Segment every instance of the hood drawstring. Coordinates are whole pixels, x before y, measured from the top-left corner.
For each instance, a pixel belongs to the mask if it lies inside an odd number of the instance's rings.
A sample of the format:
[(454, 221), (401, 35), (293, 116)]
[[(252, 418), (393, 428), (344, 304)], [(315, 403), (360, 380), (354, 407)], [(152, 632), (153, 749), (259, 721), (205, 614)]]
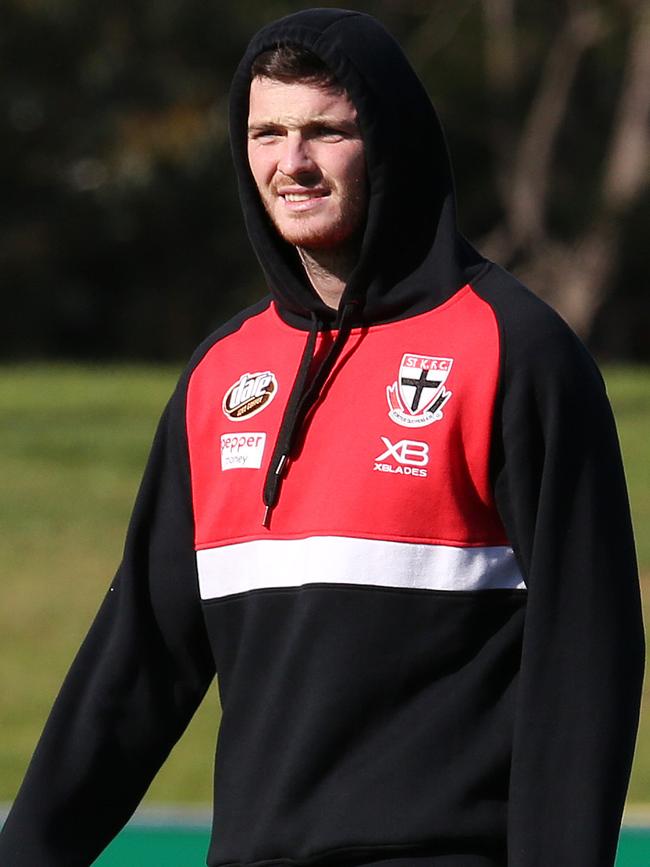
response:
[(358, 305), (357, 301), (350, 301), (345, 304), (341, 313), (338, 332), (329, 349), (309, 380), (310, 369), (314, 356), (316, 341), (320, 323), (315, 313), (311, 312), (311, 325), (296, 377), (280, 428), (265, 480), (263, 495), (265, 509), (262, 525), (268, 527), (272, 510), (278, 501), (282, 479), (286, 471), (296, 437), (310, 409), (315, 403), (326, 380), (342, 350), (351, 330), (351, 320)]

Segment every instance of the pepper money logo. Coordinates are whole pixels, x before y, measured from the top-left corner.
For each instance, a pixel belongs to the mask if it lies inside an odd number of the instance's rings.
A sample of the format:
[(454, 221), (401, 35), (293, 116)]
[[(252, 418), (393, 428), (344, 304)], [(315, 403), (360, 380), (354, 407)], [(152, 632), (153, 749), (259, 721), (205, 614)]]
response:
[(245, 421), (263, 410), (274, 398), (278, 389), (278, 385), (275, 375), (269, 371), (251, 373), (244, 373), (225, 393), (222, 403), (222, 409), (227, 418), (233, 421)]
[(404, 427), (420, 427), (428, 425), (443, 418), (442, 410), (453, 393), (443, 387), (453, 364), (453, 359), (449, 358), (427, 356), (405, 353), (400, 364), (397, 381), (387, 387), (386, 394), (389, 407), (389, 416), (391, 420)]

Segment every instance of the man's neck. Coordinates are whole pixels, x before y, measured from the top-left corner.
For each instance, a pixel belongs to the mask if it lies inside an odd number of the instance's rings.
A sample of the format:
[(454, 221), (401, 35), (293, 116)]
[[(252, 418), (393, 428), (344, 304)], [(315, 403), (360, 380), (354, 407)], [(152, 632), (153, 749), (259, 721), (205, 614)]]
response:
[(342, 295), (350, 275), (358, 259), (358, 250), (356, 246), (329, 250), (297, 248), (299, 255), (311, 284), (326, 305), (334, 309), (338, 309)]

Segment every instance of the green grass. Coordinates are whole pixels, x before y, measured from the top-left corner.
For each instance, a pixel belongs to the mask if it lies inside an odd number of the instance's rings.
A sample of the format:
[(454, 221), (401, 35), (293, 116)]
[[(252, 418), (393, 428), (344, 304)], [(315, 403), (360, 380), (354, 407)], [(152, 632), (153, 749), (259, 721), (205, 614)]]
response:
[[(622, 447), (632, 509), (644, 600), (644, 618), (647, 625), (650, 621), (650, 368), (611, 367), (604, 370), (608, 391), (616, 417)], [(628, 799), (631, 802), (650, 802), (650, 689), (646, 678), (640, 730)], [(650, 648), (650, 634), (647, 642)]]
[[(120, 559), (125, 527), (158, 417), (175, 383), (176, 371), (138, 368), (0, 367), (0, 471), (3, 483), (0, 504), (0, 559), (5, 597), (0, 609), (0, 681), (3, 698), (0, 704), (0, 801), (12, 800), (59, 685), (110, 581)], [(218, 703), (214, 687), (183, 741), (151, 789), (152, 800), (209, 801)]]
[[(12, 800), (61, 681), (119, 562), (124, 532), (157, 419), (173, 387), (177, 371), (139, 367), (6, 366), (0, 368), (0, 471), (2, 480), (0, 551), (4, 596), (0, 612), (0, 733), (0, 801)], [(650, 423), (650, 369), (611, 368), (605, 375), (617, 416), (629, 480), (646, 598), (650, 604)], [(214, 687), (150, 791), (148, 801), (202, 803), (210, 800), (214, 744), (219, 711)], [(650, 705), (644, 716), (630, 794), (632, 800), (650, 802)]]
[(649, 368), (612, 367), (605, 370), (608, 391), (616, 417), (624, 458), (633, 512), (639, 561), (642, 573), (650, 578), (650, 372)]

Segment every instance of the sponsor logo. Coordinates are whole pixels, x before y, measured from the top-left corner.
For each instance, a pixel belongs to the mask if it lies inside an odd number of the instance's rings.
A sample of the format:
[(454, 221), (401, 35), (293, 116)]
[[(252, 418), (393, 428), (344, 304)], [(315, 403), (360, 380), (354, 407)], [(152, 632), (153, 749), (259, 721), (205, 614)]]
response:
[(266, 433), (250, 433), (221, 434), (221, 467), (223, 471), (237, 468), (260, 469), (266, 441)]
[(248, 419), (260, 412), (272, 401), (276, 394), (278, 387), (275, 375), (269, 371), (253, 373), (245, 373), (228, 389), (224, 396), (222, 404), (223, 411), (227, 418), (234, 421), (243, 421)]
[(428, 425), (443, 418), (442, 410), (453, 393), (443, 387), (453, 364), (453, 359), (449, 358), (427, 356), (405, 353), (402, 358), (396, 382), (387, 387), (386, 394), (389, 407), (389, 417), (397, 424), (407, 427), (420, 427)]
[[(380, 437), (386, 450), (374, 459), (374, 471), (419, 477), (427, 477), (426, 467), (429, 461), (429, 445), (423, 442), (404, 439), (394, 444), (386, 437)], [(388, 458), (397, 463), (386, 463)]]

